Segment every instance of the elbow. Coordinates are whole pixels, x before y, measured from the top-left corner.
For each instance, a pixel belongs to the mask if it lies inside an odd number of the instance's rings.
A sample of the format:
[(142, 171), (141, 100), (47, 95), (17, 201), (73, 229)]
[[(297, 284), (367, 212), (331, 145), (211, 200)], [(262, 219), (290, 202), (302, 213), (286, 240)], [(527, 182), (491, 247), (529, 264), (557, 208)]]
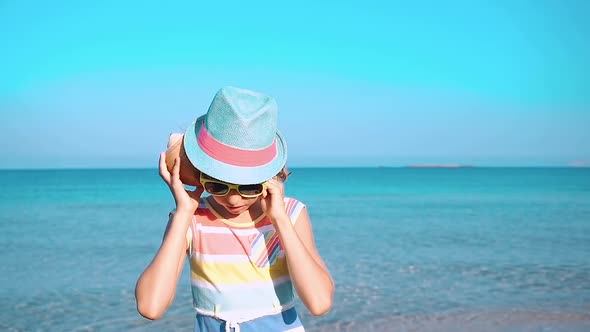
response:
[(163, 316), (164, 310), (162, 310), (155, 305), (151, 304), (147, 304), (143, 302), (139, 301), (137, 301), (137, 310), (140, 315), (147, 319), (151, 320), (155, 320), (159, 319)]
[(333, 303), (334, 288), (333, 283), (328, 292), (322, 296), (319, 296), (313, 299), (307, 306), (310, 313), (314, 316), (321, 316), (327, 313), (331, 310)]
[(147, 294), (138, 294), (136, 291), (136, 307), (139, 314), (145, 318), (151, 320), (156, 320), (161, 318), (166, 310), (166, 307), (162, 305), (162, 301), (159, 301), (156, 297), (144, 296)]
[(162, 294), (161, 290), (148, 284), (141, 277), (137, 282), (135, 291), (136, 307), (139, 314), (145, 318), (151, 320), (157, 320), (162, 317), (173, 299), (166, 300), (166, 295)]
[(317, 302), (311, 304), (308, 308), (310, 312), (313, 316), (321, 316), (329, 312), (332, 307), (333, 302), (331, 296), (330, 298), (322, 300), (323, 301), (315, 301)]

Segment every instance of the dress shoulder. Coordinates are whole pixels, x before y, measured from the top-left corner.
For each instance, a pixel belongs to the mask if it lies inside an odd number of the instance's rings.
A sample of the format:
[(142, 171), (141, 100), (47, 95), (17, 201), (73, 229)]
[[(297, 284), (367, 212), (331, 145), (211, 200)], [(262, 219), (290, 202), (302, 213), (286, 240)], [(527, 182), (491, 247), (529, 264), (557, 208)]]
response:
[(294, 198), (289, 197), (285, 197), (284, 199), (285, 207), (286, 211), (290, 218), (292, 224), (295, 225), (296, 222), (299, 215), (305, 206), (305, 204)]

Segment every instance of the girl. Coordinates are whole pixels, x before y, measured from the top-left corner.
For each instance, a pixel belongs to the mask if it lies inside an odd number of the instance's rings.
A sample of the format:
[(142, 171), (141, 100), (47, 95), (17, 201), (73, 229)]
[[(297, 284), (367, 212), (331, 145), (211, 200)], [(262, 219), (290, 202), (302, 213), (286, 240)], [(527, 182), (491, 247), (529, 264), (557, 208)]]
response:
[[(148, 319), (159, 319), (172, 302), (186, 256), (190, 260), (193, 302), (196, 312), (195, 331), (304, 331), (294, 307), (294, 289), (312, 315), (322, 315), (331, 309), (334, 289), (333, 281), (316, 248), (309, 217), (304, 204), (294, 199), (285, 197), (283, 182), (287, 178), (286, 165), (287, 150), (284, 139), (276, 128), (277, 106), (274, 98), (252, 91), (229, 87), (218, 91), (205, 115), (199, 117), (185, 133), (182, 142), (160, 155), (160, 175), (169, 187), (176, 203), (176, 209), (171, 213), (162, 243), (154, 258), (138, 279), (135, 292), (138, 312)], [(185, 190), (184, 184), (197, 186), (194, 191)], [(194, 166), (192, 173), (187, 161)], [(200, 197), (205, 191), (209, 195)]]

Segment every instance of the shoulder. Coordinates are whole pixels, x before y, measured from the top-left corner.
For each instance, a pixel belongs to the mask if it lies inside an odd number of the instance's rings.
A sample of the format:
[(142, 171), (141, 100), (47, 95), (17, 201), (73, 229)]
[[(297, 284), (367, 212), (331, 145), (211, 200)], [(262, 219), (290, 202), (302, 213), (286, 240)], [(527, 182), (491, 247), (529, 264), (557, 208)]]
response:
[(304, 205), (304, 203), (295, 198), (286, 196), (284, 199), (285, 204), (289, 203), (290, 204), (300, 204)]
[(289, 197), (285, 197), (284, 200), (285, 205), (285, 209), (291, 220), (294, 225), (296, 221), (301, 213), (301, 211), (305, 208), (305, 204), (298, 200), (294, 198)]
[(302, 202), (294, 198), (290, 197), (285, 197), (284, 200), (285, 207), (287, 211), (293, 210), (294, 208), (301, 207), (305, 207), (305, 204)]

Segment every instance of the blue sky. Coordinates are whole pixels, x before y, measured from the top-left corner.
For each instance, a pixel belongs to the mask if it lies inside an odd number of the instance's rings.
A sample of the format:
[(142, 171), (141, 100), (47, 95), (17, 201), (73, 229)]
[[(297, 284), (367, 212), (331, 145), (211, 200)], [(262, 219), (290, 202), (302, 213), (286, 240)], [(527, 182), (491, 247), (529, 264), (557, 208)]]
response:
[(487, 166), (549, 166), (590, 165), (590, 1), (337, 1), (261, 2), (139, 1), (28, 1), (4, 0), (0, 2), (0, 151), (0, 168), (125, 167), (156, 167), (159, 150), (164, 149), (169, 132), (181, 131), (205, 111), (220, 86), (231, 85), (265, 92), (275, 97), (279, 105), (279, 126), (288, 141), (290, 166), (360, 166), (456, 163)]

